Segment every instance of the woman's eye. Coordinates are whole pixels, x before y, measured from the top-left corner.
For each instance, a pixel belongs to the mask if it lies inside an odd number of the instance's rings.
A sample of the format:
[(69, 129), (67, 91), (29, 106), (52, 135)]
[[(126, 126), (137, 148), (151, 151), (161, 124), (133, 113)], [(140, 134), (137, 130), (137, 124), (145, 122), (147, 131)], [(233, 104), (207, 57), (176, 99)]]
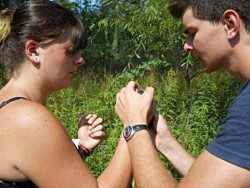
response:
[(77, 50), (72, 47), (71, 47), (67, 49), (67, 53), (71, 55), (74, 55), (78, 53), (78, 50)]

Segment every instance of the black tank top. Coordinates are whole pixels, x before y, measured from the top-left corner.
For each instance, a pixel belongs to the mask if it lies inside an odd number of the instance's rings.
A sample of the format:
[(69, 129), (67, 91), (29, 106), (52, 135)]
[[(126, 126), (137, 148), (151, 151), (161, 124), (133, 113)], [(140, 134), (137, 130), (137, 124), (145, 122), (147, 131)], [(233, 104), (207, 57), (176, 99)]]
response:
[(12, 98), (7, 100), (1, 103), (0, 104), (0, 108), (1, 108), (10, 103), (14, 101), (22, 99), (27, 100), (26, 98), (22, 97), (14, 97)]
[[(37, 186), (31, 181), (20, 182), (16, 182), (6, 181), (0, 180), (0, 188), (37, 188)], [(22, 99), (27, 100), (26, 98), (22, 97), (14, 97), (10, 99), (8, 99), (8, 100), (1, 103), (0, 104), (0, 108), (1, 108), (10, 103), (14, 101)]]

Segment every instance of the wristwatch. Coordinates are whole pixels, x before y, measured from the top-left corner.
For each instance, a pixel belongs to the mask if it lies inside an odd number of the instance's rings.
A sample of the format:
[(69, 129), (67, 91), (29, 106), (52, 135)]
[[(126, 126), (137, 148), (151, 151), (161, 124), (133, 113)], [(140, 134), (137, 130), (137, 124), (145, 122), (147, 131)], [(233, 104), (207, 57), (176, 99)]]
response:
[(141, 130), (148, 130), (148, 126), (143, 124), (137, 124), (139, 125), (127, 126), (123, 131), (123, 135), (126, 141), (128, 141), (132, 138), (135, 133)]

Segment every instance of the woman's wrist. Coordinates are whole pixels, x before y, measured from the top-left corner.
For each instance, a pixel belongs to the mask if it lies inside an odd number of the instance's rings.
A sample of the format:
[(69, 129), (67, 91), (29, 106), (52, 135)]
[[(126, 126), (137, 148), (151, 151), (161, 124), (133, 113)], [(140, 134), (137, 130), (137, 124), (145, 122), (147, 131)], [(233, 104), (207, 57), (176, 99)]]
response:
[(80, 155), (83, 159), (91, 155), (92, 153), (93, 152), (87, 149), (79, 143), (78, 147), (78, 151)]
[(82, 144), (80, 143), (80, 139), (72, 139), (72, 141), (74, 144), (78, 152), (82, 159), (84, 159), (92, 154), (93, 151), (88, 149)]

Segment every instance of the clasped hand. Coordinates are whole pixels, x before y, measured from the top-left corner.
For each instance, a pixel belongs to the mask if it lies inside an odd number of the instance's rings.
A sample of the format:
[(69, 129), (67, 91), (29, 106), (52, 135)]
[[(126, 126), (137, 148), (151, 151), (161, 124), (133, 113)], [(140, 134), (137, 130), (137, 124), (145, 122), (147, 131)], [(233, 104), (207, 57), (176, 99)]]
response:
[(155, 103), (153, 100), (154, 93), (154, 89), (151, 87), (147, 87), (144, 91), (138, 92), (137, 91), (141, 86), (137, 83), (131, 80), (126, 87), (122, 88), (120, 92), (116, 95), (116, 103), (115, 108), (118, 115), (125, 127), (129, 125), (142, 124), (147, 124), (152, 123), (150, 126), (150, 132), (152, 140), (157, 149), (160, 150), (165, 147), (172, 138), (173, 138), (167, 122), (162, 115), (158, 114), (156, 110)]
[(104, 133), (102, 122), (103, 124), (103, 119), (99, 117), (98, 118), (96, 114), (89, 114), (89, 115), (82, 117), (82, 118), (79, 123), (78, 137), (80, 140), (80, 145), (86, 149), (87, 151), (92, 152), (95, 147), (103, 140), (105, 139), (105, 131)]
[(148, 87), (141, 93), (137, 92), (140, 86), (139, 84), (133, 81), (130, 81), (127, 86), (122, 89), (118, 94), (117, 92), (115, 109), (120, 119), (123, 123), (125, 127), (129, 125), (142, 124), (148, 124), (149, 120), (152, 118), (153, 114), (151, 108), (152, 110), (152, 104), (154, 93), (154, 88), (150, 87)]

